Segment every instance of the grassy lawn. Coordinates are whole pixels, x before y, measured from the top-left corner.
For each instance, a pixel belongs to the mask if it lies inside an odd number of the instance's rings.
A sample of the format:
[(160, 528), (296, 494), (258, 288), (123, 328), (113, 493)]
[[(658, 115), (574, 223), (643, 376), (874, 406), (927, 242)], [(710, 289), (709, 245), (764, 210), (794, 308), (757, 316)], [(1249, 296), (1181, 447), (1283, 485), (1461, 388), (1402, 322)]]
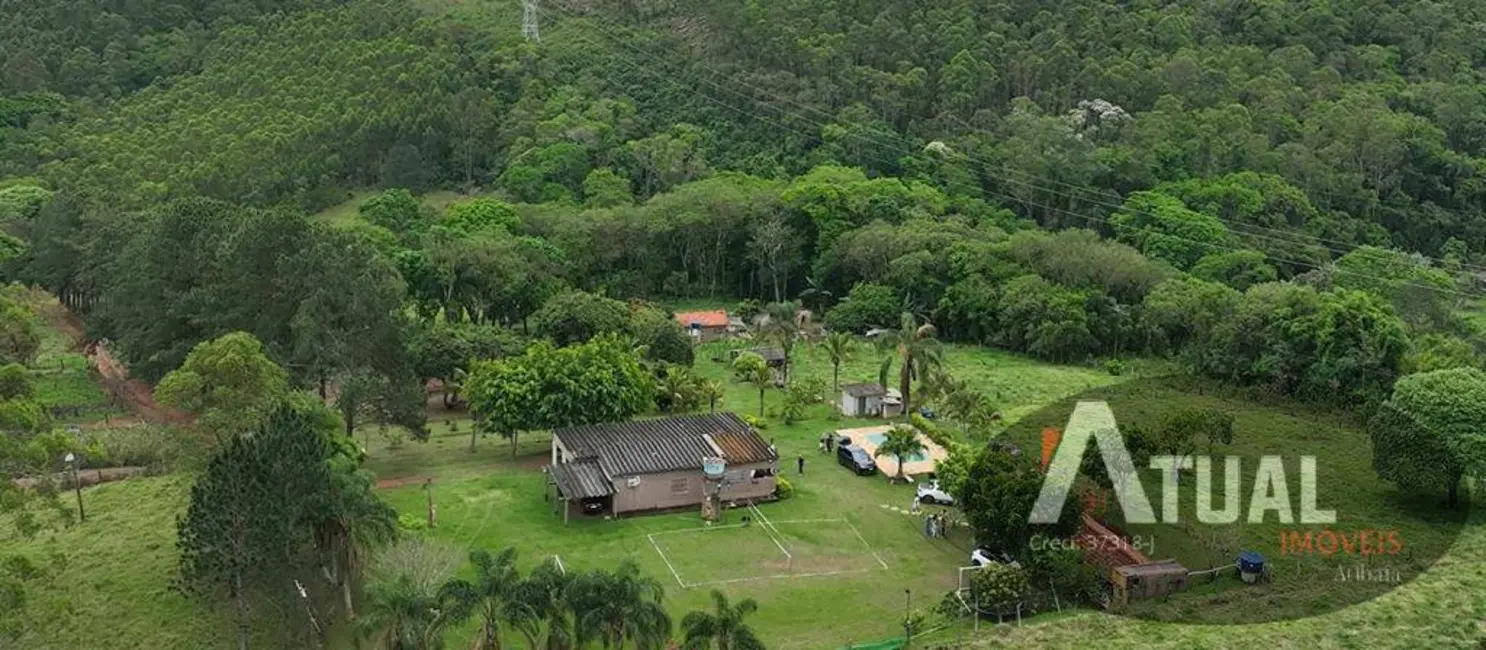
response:
[[(1267, 406), (1219, 394), (1187, 392), (1173, 380), (1158, 379), (1102, 388), (1076, 398), (1107, 400), (1121, 426), (1153, 426), (1163, 414), (1183, 408), (1217, 408), (1235, 415), (1233, 445), (1217, 447), (1212, 454), (1240, 456), (1239, 524), (1209, 525), (1196, 521), (1195, 478), (1185, 471), (1179, 484), (1180, 523), (1124, 525), (1120, 507), (1110, 498), (1109, 518), (1128, 533), (1154, 540), (1153, 559), (1176, 558), (1191, 570), (1228, 565), (1240, 550), (1257, 550), (1268, 559), (1274, 575), (1273, 583), (1249, 588), (1229, 578), (1215, 585), (1199, 579), (1188, 591), (1163, 601), (1143, 601), (1132, 610), (1159, 619), (1222, 623), (1249, 622), (1327, 613), (1349, 603), (1361, 602), (1393, 588), (1393, 583), (1338, 580), (1338, 570), (1366, 563), (1371, 567), (1397, 570), (1402, 581), (1414, 579), (1445, 554), (1459, 532), (1466, 510), (1444, 508), (1441, 496), (1403, 496), (1374, 475), (1368, 435), (1347, 416), (1311, 412), (1292, 405)], [(1318, 469), (1316, 499), (1319, 508), (1336, 510), (1334, 524), (1281, 523), (1272, 511), (1259, 523), (1246, 523), (1259, 456), (1278, 455), (1284, 459), (1289, 502), (1296, 513), (1301, 499), (1300, 455), (1315, 456)], [(1028, 415), (1005, 435), (1025, 449), (1037, 450), (1041, 428), (1066, 424), (1074, 399)], [(1285, 554), (1280, 538), (1291, 531), (1316, 535), (1351, 534), (1355, 552)], [(1394, 531), (1401, 546), (1395, 552), (1363, 554), (1356, 542), (1359, 531)], [(1140, 474), (1143, 486), (1156, 512), (1162, 512), (1162, 470), (1146, 469)], [(1226, 500), (1221, 460), (1213, 471), (1214, 507), (1222, 508)], [(1196, 453), (1208, 454), (1204, 443)]]
[[(674, 617), (705, 605), (709, 588), (761, 602), (753, 624), (771, 648), (827, 648), (895, 636), (907, 588), (917, 609), (930, 606), (955, 584), (954, 568), (963, 563), (970, 541), (963, 531), (947, 540), (927, 540), (919, 534), (917, 518), (898, 513), (911, 499), (909, 488), (850, 474), (816, 451), (819, 432), (852, 425), (816, 405), (804, 421), (786, 427), (773, 417), (763, 434), (774, 439), (796, 493), (790, 500), (761, 507), (793, 557), (787, 561), (762, 526), (704, 529), (693, 511), (608, 521), (577, 518), (565, 526), (542, 499), (548, 435), (523, 435), (513, 460), (507, 441), (482, 437), (471, 453), (468, 418), (435, 409), (432, 440), (402, 443), (370, 426), (358, 432), (371, 452), (371, 466), (382, 479), (411, 479), (381, 492), (400, 512), (422, 517), (426, 504), (421, 478), (431, 478), (440, 521), (432, 536), (459, 549), (516, 547), (526, 568), (555, 554), (571, 569), (610, 568), (627, 557), (664, 584)], [(230, 646), (233, 632), (228, 611), (181, 597), (168, 588), (175, 571), (174, 522), (186, 500), (191, 478), (174, 475), (125, 481), (86, 489), (89, 521), (23, 541), (0, 520), (0, 550), (22, 553), (49, 571), (30, 591), (28, 631), (16, 648), (147, 647), (167, 650)], [(1240, 626), (1161, 623), (1089, 612), (1040, 617), (1021, 627), (984, 627), (976, 637), (963, 624), (935, 634), (932, 642), (991, 647), (1182, 647), (1225, 647), (1267, 644), (1278, 647), (1469, 647), (1478, 642), (1486, 614), (1486, 531), (1478, 523), (1467, 527), (1451, 552), (1410, 583), (1352, 608), (1300, 620)], [(1321, 506), (1338, 509), (1339, 529), (1397, 520), (1401, 507), (1387, 486), (1372, 478), (1366, 441), (1346, 418), (1186, 391), (1177, 385), (1109, 375), (1089, 368), (1051, 366), (993, 350), (950, 345), (947, 356), (951, 369), (997, 397), (1003, 411), (1022, 419), (1004, 435), (1030, 445), (1041, 426), (1066, 420), (1069, 399), (1088, 392), (1110, 401), (1121, 421), (1142, 422), (1180, 404), (1232, 409), (1239, 422), (1234, 454), (1287, 453), (1303, 440), (1334, 450), (1321, 461)], [(1216, 596), (1202, 586), (1158, 605), (1178, 614), (1206, 608), (1220, 614), (1267, 607), (1302, 608), (1342, 596), (1335, 584), (1295, 584), (1277, 573), (1273, 586), (1230, 590)], [(723, 407), (743, 413), (757, 413), (757, 392), (750, 386), (731, 382), (726, 367), (709, 359), (726, 355), (724, 345), (700, 349), (696, 371), (728, 382)], [(1195, 566), (1210, 558), (1196, 532), (1157, 529), (1158, 557), (1175, 556)], [(258, 647), (296, 647), (282, 635), (305, 626), (288, 608), (257, 633)], [(866, 347), (842, 372), (842, 381), (868, 380), (876, 375), (876, 353)], [(801, 348), (795, 372), (829, 379), (831, 369), (821, 352)], [(1405, 540), (1412, 546), (1430, 541), (1429, 523), (1404, 524)], [(1262, 527), (1241, 543), (1274, 544)], [(781, 393), (766, 392), (765, 411), (778, 411)], [(342, 628), (330, 647), (354, 647)], [(793, 458), (807, 458), (805, 475), (794, 472)], [(1159, 502), (1159, 485), (1147, 484), (1148, 493)], [(460, 648), (468, 629), (447, 644)], [(741, 513), (733, 511), (727, 524), (737, 524)]]
[[(793, 499), (760, 507), (793, 557), (787, 560), (761, 526), (697, 531), (704, 523), (694, 511), (604, 521), (576, 518), (565, 525), (543, 500), (544, 478), (539, 469), (547, 461), (548, 435), (525, 435), (513, 460), (505, 440), (481, 439), (475, 454), (469, 451), (468, 422), (456, 420), (457, 432), (440, 423), (428, 444), (406, 443), (392, 450), (374, 435), (371, 439), (372, 467), (381, 477), (432, 477), (439, 522), (435, 537), (463, 548), (514, 546), (527, 566), (557, 554), (568, 568), (611, 568), (626, 557), (665, 583), (674, 617), (706, 605), (708, 589), (719, 588), (735, 599), (751, 597), (762, 603), (755, 627), (776, 648), (821, 648), (890, 637), (901, 632), (897, 621), (910, 588), (917, 608), (931, 606), (956, 585), (955, 568), (964, 565), (971, 541), (965, 530), (947, 540), (927, 540), (921, 535), (919, 518), (903, 514), (913, 496), (909, 487), (889, 485), (882, 477), (857, 477), (819, 453), (815, 444), (822, 431), (852, 426), (854, 421), (835, 418), (827, 405), (816, 405), (803, 421), (786, 427), (775, 417), (762, 433), (779, 447), (784, 475), (796, 488)], [(980, 385), (1011, 413), (1025, 413), (1079, 392), (1123, 380), (1094, 369), (1052, 366), (984, 348), (948, 346), (946, 360), (956, 373)], [(726, 382), (726, 396), (719, 408), (757, 414), (757, 389), (731, 380), (727, 366), (710, 358), (726, 356), (727, 345), (711, 344), (698, 349), (697, 372)], [(383, 491), (399, 511), (422, 516), (426, 506), (421, 480)], [(796, 353), (795, 374), (830, 379), (831, 367), (823, 351), (801, 347)], [(877, 351), (865, 346), (841, 372), (842, 382), (866, 380), (877, 376)], [(777, 411), (782, 391), (766, 391), (765, 412)], [(805, 475), (796, 472), (796, 457), (807, 458)], [(737, 523), (741, 513), (732, 512), (728, 523)]]
[[(93, 487), (83, 491), (88, 519), (80, 524), (42, 533), (30, 540), (18, 537), (12, 524), (0, 517), (0, 555), (21, 554), (43, 569), (43, 576), (27, 585), (27, 615), (24, 634), (10, 647), (0, 638), (0, 647), (39, 649), (64, 649), (104, 647), (179, 650), (230, 646), (236, 632), (226, 608), (212, 609), (171, 589), (170, 582), (176, 574), (175, 518), (184, 507), (191, 483), (190, 477), (178, 475), (135, 479)], [(274, 625), (265, 620), (255, 639), (265, 647), (288, 647)], [(72, 507), (69, 494), (62, 504)]]

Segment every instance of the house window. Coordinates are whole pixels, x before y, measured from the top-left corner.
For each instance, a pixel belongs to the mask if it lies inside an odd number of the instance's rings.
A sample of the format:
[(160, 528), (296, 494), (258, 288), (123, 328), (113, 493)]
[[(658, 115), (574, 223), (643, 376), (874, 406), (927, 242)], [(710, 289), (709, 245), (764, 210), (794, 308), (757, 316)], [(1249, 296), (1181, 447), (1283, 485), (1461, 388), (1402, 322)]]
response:
[(671, 493), (674, 495), (685, 495), (690, 493), (690, 481), (685, 478), (678, 478), (671, 481)]

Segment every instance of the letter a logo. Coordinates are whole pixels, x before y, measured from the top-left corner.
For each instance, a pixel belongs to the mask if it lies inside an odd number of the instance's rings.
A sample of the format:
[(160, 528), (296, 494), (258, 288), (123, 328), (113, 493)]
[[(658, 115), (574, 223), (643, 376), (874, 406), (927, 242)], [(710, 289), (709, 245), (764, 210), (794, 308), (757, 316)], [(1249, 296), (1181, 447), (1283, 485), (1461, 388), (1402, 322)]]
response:
[(1127, 523), (1156, 523), (1154, 512), (1136, 473), (1134, 464), (1118, 431), (1113, 413), (1106, 402), (1080, 401), (1076, 406), (1066, 426), (1062, 441), (1048, 466), (1042, 489), (1029, 517), (1029, 522), (1035, 524), (1052, 524), (1057, 522), (1074, 481), (1090, 438), (1094, 438)]

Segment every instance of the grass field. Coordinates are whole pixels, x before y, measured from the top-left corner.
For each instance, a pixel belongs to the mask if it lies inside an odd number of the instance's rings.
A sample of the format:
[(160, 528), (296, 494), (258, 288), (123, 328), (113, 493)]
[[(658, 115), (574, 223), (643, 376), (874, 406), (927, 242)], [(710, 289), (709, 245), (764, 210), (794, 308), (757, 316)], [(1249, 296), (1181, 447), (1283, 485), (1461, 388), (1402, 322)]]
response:
[[(916, 609), (930, 606), (956, 584), (954, 568), (963, 564), (970, 542), (963, 531), (947, 540), (923, 539), (917, 518), (900, 513), (912, 497), (908, 488), (850, 474), (816, 452), (818, 433), (853, 424), (816, 405), (803, 421), (787, 427), (774, 418), (762, 434), (775, 440), (796, 491), (793, 499), (760, 507), (777, 532), (778, 545), (758, 521), (751, 526), (697, 531), (703, 522), (691, 511), (608, 521), (577, 518), (565, 526), (544, 501), (541, 472), (550, 437), (540, 433), (522, 436), (514, 460), (505, 441), (483, 437), (471, 454), (467, 417), (435, 410), (432, 440), (395, 445), (371, 426), (359, 432), (371, 451), (371, 467), (384, 479), (406, 479), (381, 492), (399, 511), (422, 516), (426, 499), (421, 478), (431, 478), (440, 521), (433, 537), (462, 549), (515, 547), (525, 568), (556, 554), (569, 569), (610, 568), (627, 557), (663, 583), (673, 616), (707, 605), (708, 589), (759, 600), (761, 609), (750, 622), (772, 648), (829, 648), (894, 636), (908, 588)], [(28, 604), (28, 631), (15, 648), (147, 647), (167, 650), (229, 646), (232, 639), (228, 613), (181, 597), (168, 587), (175, 570), (174, 519), (185, 504), (190, 478), (180, 475), (123, 481), (85, 490), (90, 520), (31, 540), (20, 540), (0, 521), (0, 550), (21, 552), (50, 569)], [(1358, 606), (1307, 619), (1245, 626), (1156, 623), (1089, 612), (1039, 617), (1020, 627), (985, 627), (973, 638), (968, 625), (953, 626), (930, 637), (930, 643), (995, 647), (1214, 647), (1475, 647), (1486, 613), (1486, 534), (1479, 524), (1467, 527), (1452, 552), (1411, 583)], [(946, 356), (952, 370), (995, 395), (1004, 412), (1025, 419), (1005, 434), (1019, 440), (1060, 417), (1061, 401), (1094, 390), (1110, 400), (1121, 420), (1148, 418), (1176, 404), (1218, 405), (1239, 417), (1238, 448), (1272, 438), (1315, 437), (1340, 451), (1350, 493), (1334, 504), (1343, 514), (1365, 501), (1389, 503), (1388, 488), (1366, 474), (1367, 452), (1348, 421), (1283, 404), (1268, 405), (1134, 382), (1089, 368), (1052, 366), (993, 350), (950, 345)], [(697, 372), (727, 381), (723, 407), (743, 413), (757, 413), (757, 392), (750, 386), (732, 382), (725, 365), (709, 360), (725, 348), (713, 345), (698, 351)], [(1211, 608), (1291, 607), (1295, 600), (1236, 590), (1214, 598), (1199, 591), (1170, 604)], [(302, 626), (287, 609), (257, 633), (259, 647), (293, 647), (281, 634)], [(865, 347), (842, 371), (842, 382), (871, 379), (878, 368), (875, 351)], [(801, 348), (796, 374), (830, 379), (830, 367), (820, 351)], [(1165, 535), (1160, 548), (1199, 563), (1204, 546)], [(782, 394), (769, 390), (764, 410), (777, 412)], [(343, 628), (330, 647), (355, 647)], [(808, 460), (805, 475), (795, 474), (792, 459), (802, 455)], [(1386, 517), (1392, 512), (1363, 510), (1358, 517)], [(455, 636), (448, 647), (460, 647), (468, 639)], [(738, 510), (724, 524), (741, 524)]]
[[(1400, 580), (1413, 580), (1446, 552), (1461, 527), (1466, 510), (1443, 508), (1441, 496), (1406, 497), (1375, 477), (1367, 435), (1348, 416), (1316, 413), (1291, 406), (1267, 406), (1219, 394), (1196, 394), (1183, 389), (1175, 379), (1133, 382), (1092, 391), (1076, 398), (1107, 400), (1121, 426), (1151, 426), (1164, 414), (1183, 408), (1216, 408), (1234, 414), (1234, 444), (1215, 448), (1213, 454), (1240, 457), (1239, 523), (1231, 525), (1209, 525), (1196, 522), (1195, 481), (1188, 472), (1179, 484), (1180, 524), (1123, 525), (1120, 507), (1111, 503), (1108, 515), (1117, 526), (1154, 542), (1153, 558), (1176, 558), (1192, 570), (1228, 565), (1240, 550), (1260, 551), (1272, 564), (1274, 582), (1258, 587), (1241, 587), (1231, 578), (1216, 585), (1201, 582), (1167, 601), (1145, 601), (1132, 609), (1155, 618), (1224, 623), (1268, 620), (1329, 612), (1344, 604), (1359, 602), (1391, 589), (1393, 583), (1338, 581), (1338, 570), (1362, 564), (1399, 571)], [(1260, 523), (1246, 523), (1259, 456), (1274, 455), (1284, 458), (1290, 504), (1298, 503), (1301, 483), (1298, 456), (1316, 457), (1318, 508), (1336, 510), (1335, 524), (1281, 523), (1273, 512)], [(1281, 535), (1292, 531), (1317, 535), (1369, 531), (1396, 531), (1400, 552), (1362, 555), (1358, 546), (1351, 552), (1293, 554), (1281, 550)], [(1026, 416), (1005, 435), (1024, 448), (1035, 449), (1041, 428), (1065, 424), (1075, 400), (1069, 400)], [(1162, 471), (1148, 468), (1140, 477), (1154, 508), (1162, 510)], [(1226, 501), (1221, 467), (1215, 469), (1214, 507), (1222, 507)]]
[[(732, 598), (754, 597), (762, 604), (755, 626), (773, 648), (823, 648), (889, 637), (901, 631), (896, 622), (910, 588), (917, 608), (931, 606), (956, 585), (955, 569), (966, 562), (971, 541), (964, 531), (946, 540), (927, 540), (920, 534), (920, 519), (902, 513), (913, 497), (909, 487), (888, 485), (882, 477), (858, 477), (842, 469), (815, 448), (820, 433), (863, 421), (837, 418), (826, 404), (811, 407), (805, 420), (786, 427), (775, 418), (762, 434), (779, 447), (785, 477), (796, 487), (793, 499), (760, 507), (794, 560), (792, 566), (759, 522), (748, 528), (695, 531), (704, 524), (695, 511), (605, 521), (576, 518), (565, 526), (542, 499), (548, 435), (525, 435), (514, 461), (504, 440), (482, 439), (475, 454), (469, 452), (468, 422), (457, 420), (457, 432), (438, 424), (428, 444), (407, 443), (390, 451), (373, 435), (371, 467), (382, 477), (433, 477), (440, 524), (434, 537), (463, 547), (516, 548), (527, 567), (555, 554), (570, 568), (611, 568), (627, 557), (665, 583), (674, 617), (706, 604), (708, 588), (721, 588)], [(997, 394), (1008, 412), (1028, 412), (1092, 388), (1128, 380), (1089, 368), (1053, 366), (985, 348), (948, 345), (946, 360), (959, 374)], [(697, 373), (725, 381), (726, 395), (719, 408), (757, 414), (757, 389), (732, 380), (726, 364), (710, 361), (713, 356), (725, 358), (727, 345), (711, 344), (698, 348)], [(831, 367), (823, 351), (802, 346), (796, 353), (795, 376), (816, 376), (830, 382)], [(842, 383), (874, 378), (880, 361), (875, 350), (864, 346), (841, 371)], [(401, 512), (422, 513), (426, 498), (419, 480), (383, 492)], [(767, 390), (765, 412), (778, 410), (782, 391)], [(795, 457), (807, 459), (805, 475), (795, 473)], [(728, 523), (739, 523), (741, 513), (734, 511)]]
[[(122, 412), (111, 405), (108, 397), (89, 370), (86, 356), (73, 350), (73, 343), (70, 337), (39, 317), (36, 322), (40, 343), (36, 360), (30, 371), (38, 402), (48, 407), (60, 407), (78, 410), (76, 415), (68, 414), (62, 419), (67, 422), (81, 422), (103, 418), (107, 414)], [(55, 300), (49, 297), (35, 296), (36, 300)]]

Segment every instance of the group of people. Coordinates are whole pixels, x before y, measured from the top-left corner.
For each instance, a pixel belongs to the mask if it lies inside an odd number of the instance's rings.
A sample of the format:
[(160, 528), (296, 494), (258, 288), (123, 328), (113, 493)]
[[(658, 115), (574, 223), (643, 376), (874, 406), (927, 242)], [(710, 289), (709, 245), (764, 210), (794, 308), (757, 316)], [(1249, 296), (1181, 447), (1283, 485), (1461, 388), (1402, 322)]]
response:
[[(946, 538), (953, 523), (944, 511), (926, 515), (924, 519), (924, 533), (926, 537), (935, 538)], [(915, 495), (910, 508), (910, 513), (916, 515), (921, 512), (921, 499)]]
[(834, 435), (830, 432), (825, 432), (820, 437), (818, 445), (818, 450), (822, 453), (828, 454), (834, 451), (835, 439)]
[(947, 537), (951, 523), (945, 513), (933, 513), (926, 516), (924, 522), (924, 533), (926, 537), (935, 538), (943, 538)]

